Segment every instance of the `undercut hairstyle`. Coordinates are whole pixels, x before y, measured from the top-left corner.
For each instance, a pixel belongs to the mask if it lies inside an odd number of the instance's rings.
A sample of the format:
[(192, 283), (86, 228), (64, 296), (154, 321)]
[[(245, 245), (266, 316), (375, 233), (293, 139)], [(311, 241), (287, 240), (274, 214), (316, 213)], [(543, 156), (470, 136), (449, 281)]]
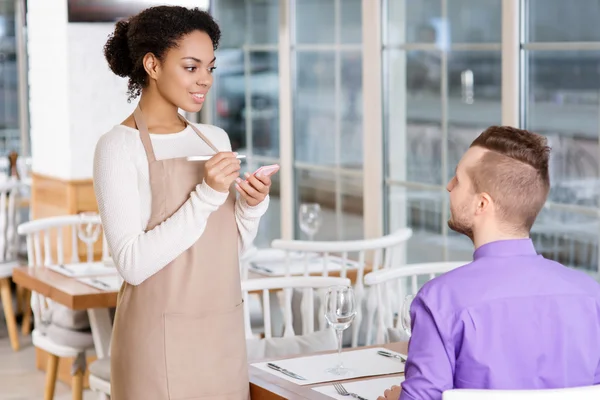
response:
[(493, 199), (501, 218), (517, 230), (525, 230), (529, 232), (546, 201), (550, 189), (549, 166), (550, 149), (544, 136), (528, 131), (506, 126), (492, 126), (484, 131), (481, 135), (472, 142), (471, 147), (480, 147), (487, 150), (478, 162), (469, 172), (473, 182), (476, 193), (488, 193)]

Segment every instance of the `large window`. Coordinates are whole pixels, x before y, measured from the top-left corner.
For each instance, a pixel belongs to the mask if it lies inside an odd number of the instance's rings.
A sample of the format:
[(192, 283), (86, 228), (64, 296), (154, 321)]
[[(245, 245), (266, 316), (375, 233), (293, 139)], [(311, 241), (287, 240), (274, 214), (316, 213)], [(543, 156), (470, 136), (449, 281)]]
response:
[(576, 5), (558, 0), (523, 0), (524, 30), (522, 34), (521, 47), (523, 62), (523, 123), (526, 128), (546, 135), (552, 147), (551, 172), (552, 189), (547, 207), (539, 217), (533, 229), (533, 234), (538, 251), (567, 265), (594, 272), (598, 271), (598, 236), (599, 232), (598, 215), (600, 188), (598, 177), (600, 94), (600, 30), (596, 22), (600, 16), (600, 2), (596, 0), (579, 0)]
[[(234, 150), (247, 155), (245, 170), (252, 172), (262, 165), (279, 163), (279, 97), (278, 44), (279, 0), (220, 0), (214, 2), (213, 14), (218, 21), (222, 29), (221, 45), (216, 55), (217, 59), (213, 95), (213, 123), (228, 132)], [(256, 246), (268, 246), (273, 239), (280, 237), (280, 216), (279, 175), (274, 175), (271, 196), (271, 203), (268, 213), (263, 217), (256, 242)]]
[(322, 205), (324, 221), (316, 240), (352, 239), (381, 234), (409, 226), (415, 232), (406, 253), (408, 262), (471, 259), (473, 243), (448, 229), (449, 205), (445, 187), (459, 160), (474, 138), (491, 125), (507, 124), (546, 134), (553, 149), (551, 161), (552, 192), (531, 234), (538, 251), (569, 266), (598, 273), (599, 203), (600, 59), (600, 1), (581, 0), (576, 3), (555, 0), (213, 0), (224, 32), (215, 108), (216, 122), (228, 130), (235, 145), (247, 152), (253, 165), (279, 160), (279, 145), (285, 154), (286, 173), (282, 174), (282, 216), (275, 200), (261, 237), (269, 239), (280, 236), (304, 238), (298, 223), (299, 204), (312, 201)]
[(384, 77), (384, 120), (386, 143), (386, 173), (388, 229), (392, 231), (401, 227), (409, 226), (415, 231), (406, 255), (409, 262), (469, 259), (473, 250), (469, 240), (449, 231), (446, 224), (449, 209), (445, 187), (462, 155), (474, 138), (487, 126), (501, 124), (501, 0), (419, 0), (389, 0), (384, 8), (385, 28), (383, 39)]
[[(293, 26), (292, 57), (294, 61), (293, 110), (295, 189), (295, 210), (304, 202), (315, 202), (320, 204), (323, 216), (323, 224), (315, 239), (323, 240), (359, 239), (363, 237), (362, 178), (362, 91), (361, 0), (296, 0), (292, 10)], [(296, 237), (305, 238), (296, 222)]]

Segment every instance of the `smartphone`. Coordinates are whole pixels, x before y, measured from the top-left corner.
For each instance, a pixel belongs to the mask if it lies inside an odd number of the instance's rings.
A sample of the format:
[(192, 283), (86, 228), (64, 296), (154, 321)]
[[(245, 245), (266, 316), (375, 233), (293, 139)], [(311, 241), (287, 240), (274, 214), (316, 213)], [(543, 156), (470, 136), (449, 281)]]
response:
[(276, 173), (280, 168), (281, 167), (277, 164), (273, 164), (273, 165), (262, 166), (255, 171), (253, 175), (258, 176), (265, 176), (269, 177)]

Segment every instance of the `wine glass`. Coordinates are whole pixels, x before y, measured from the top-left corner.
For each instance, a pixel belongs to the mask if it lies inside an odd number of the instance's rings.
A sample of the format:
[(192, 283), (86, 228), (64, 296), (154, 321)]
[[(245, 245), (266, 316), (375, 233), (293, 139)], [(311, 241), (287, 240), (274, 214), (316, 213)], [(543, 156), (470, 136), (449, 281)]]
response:
[(87, 261), (88, 263), (93, 261), (93, 245), (97, 240), (99, 236), (100, 232), (100, 225), (94, 221), (98, 216), (98, 214), (94, 212), (81, 212), (79, 216), (80, 221), (77, 227), (78, 238), (82, 241), (87, 244)]
[(400, 318), (402, 327), (405, 332), (410, 339), (411, 336), (411, 323), (410, 308), (413, 301), (415, 297), (415, 295), (410, 294), (405, 296), (401, 312)]
[(333, 286), (328, 289), (325, 299), (325, 317), (329, 324), (336, 330), (338, 342), (338, 357), (339, 361), (337, 366), (326, 370), (326, 372), (338, 375), (345, 375), (351, 371), (344, 367), (341, 354), (342, 342), (342, 337), (343, 331), (351, 325), (355, 317), (357, 311), (354, 293), (352, 287), (346, 286)]
[(320, 205), (315, 203), (304, 203), (300, 205), (299, 216), (299, 224), (302, 231), (308, 236), (311, 241), (313, 240), (315, 235), (321, 227), (322, 220), (321, 211)]

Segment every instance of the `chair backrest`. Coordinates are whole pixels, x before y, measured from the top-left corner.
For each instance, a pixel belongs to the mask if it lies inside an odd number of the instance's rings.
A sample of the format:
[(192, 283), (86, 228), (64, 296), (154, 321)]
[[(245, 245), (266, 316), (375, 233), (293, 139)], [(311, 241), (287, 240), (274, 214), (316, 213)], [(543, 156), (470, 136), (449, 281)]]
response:
[(362, 319), (362, 311), (360, 305), (364, 296), (364, 288), (363, 281), (366, 262), (370, 264), (373, 271), (383, 268), (390, 268), (394, 263), (399, 252), (404, 244), (412, 235), (412, 230), (408, 228), (403, 228), (383, 237), (371, 239), (347, 241), (325, 241), (275, 240), (271, 243), (273, 248), (283, 250), (287, 253), (285, 264), (289, 266), (291, 262), (291, 252), (304, 252), (304, 276), (309, 276), (309, 266), (310, 254), (317, 253), (323, 257), (323, 268), (319, 270), (323, 276), (327, 276), (331, 271), (329, 267), (329, 256), (340, 256), (339, 264), (341, 267), (340, 276), (345, 278), (350, 266), (356, 269), (356, 277), (354, 288), (358, 311), (352, 329), (352, 347), (356, 347), (358, 343), (359, 331)]
[(471, 389), (456, 389), (448, 390), (443, 393), (443, 400), (561, 400), (566, 399), (589, 400), (596, 400), (600, 398), (600, 384), (593, 386), (588, 386), (572, 388), (556, 389), (530, 390), (493, 390)]
[(15, 260), (18, 254), (18, 239), (17, 230), (19, 215), (18, 211), (20, 195), (24, 184), (16, 180), (10, 180), (0, 183), (0, 262)]
[(397, 328), (401, 320), (395, 316), (400, 316), (404, 298), (409, 287), (410, 294), (416, 294), (419, 288), (419, 277), (424, 277), (425, 281), (432, 279), (437, 275), (442, 274), (468, 263), (467, 261), (459, 262), (441, 262), (414, 264), (410, 264), (372, 272), (366, 275), (364, 279), (365, 285), (372, 287), (367, 304), (367, 344), (372, 344), (372, 322), (377, 314), (377, 330), (374, 342), (380, 344), (386, 342), (387, 328)]
[[(71, 235), (71, 255), (69, 263), (80, 263), (78, 243), (78, 227), (80, 223), (88, 222), (94, 225), (101, 225), (100, 216), (90, 216), (83, 218), (78, 215), (66, 215), (39, 219), (27, 222), (18, 226), (18, 234), (26, 236), (27, 245), (28, 265), (33, 268), (66, 263), (64, 253), (64, 231)], [(32, 308), (36, 325), (41, 328), (51, 321), (51, 302), (46, 300), (40, 293), (32, 292)], [(93, 254), (93, 245), (87, 245), (87, 256), (89, 260)], [(108, 250), (103, 242), (103, 260)]]
[[(271, 335), (271, 320), (270, 295), (277, 296), (277, 291), (283, 291), (284, 329), (283, 337), (288, 337), (296, 335), (293, 327), (292, 304), (292, 293), (294, 289), (302, 289), (306, 292), (302, 299), (302, 318), (304, 325), (308, 327), (308, 333), (314, 332), (314, 292), (317, 291), (321, 300), (319, 310), (320, 315), (324, 315), (325, 308), (325, 292), (328, 287), (337, 285), (350, 286), (351, 282), (348, 278), (325, 277), (294, 277), (272, 278), (250, 279), (242, 281), (242, 289), (244, 304), (244, 315), (246, 336), (247, 340), (253, 337), (250, 324), (249, 297), (249, 292), (253, 292), (260, 291), (262, 295), (262, 302), (265, 337), (270, 339)], [(321, 326), (320, 329), (325, 329), (325, 326)]]
[[(88, 216), (83, 219), (78, 215), (66, 215), (39, 219), (20, 224), (17, 231), (21, 235), (26, 235), (27, 241), (28, 265), (34, 267), (46, 265), (65, 263), (64, 248), (64, 238), (65, 230), (71, 237), (71, 250), (70, 263), (75, 263), (80, 262), (78, 246), (79, 241), (78, 236), (78, 225), (83, 222), (87, 222), (97, 225), (101, 225), (101, 221), (99, 216)], [(107, 258), (108, 248), (103, 234), (102, 259)], [(87, 246), (87, 256), (93, 255), (93, 247)], [(56, 259), (52, 256), (55, 251)]]

